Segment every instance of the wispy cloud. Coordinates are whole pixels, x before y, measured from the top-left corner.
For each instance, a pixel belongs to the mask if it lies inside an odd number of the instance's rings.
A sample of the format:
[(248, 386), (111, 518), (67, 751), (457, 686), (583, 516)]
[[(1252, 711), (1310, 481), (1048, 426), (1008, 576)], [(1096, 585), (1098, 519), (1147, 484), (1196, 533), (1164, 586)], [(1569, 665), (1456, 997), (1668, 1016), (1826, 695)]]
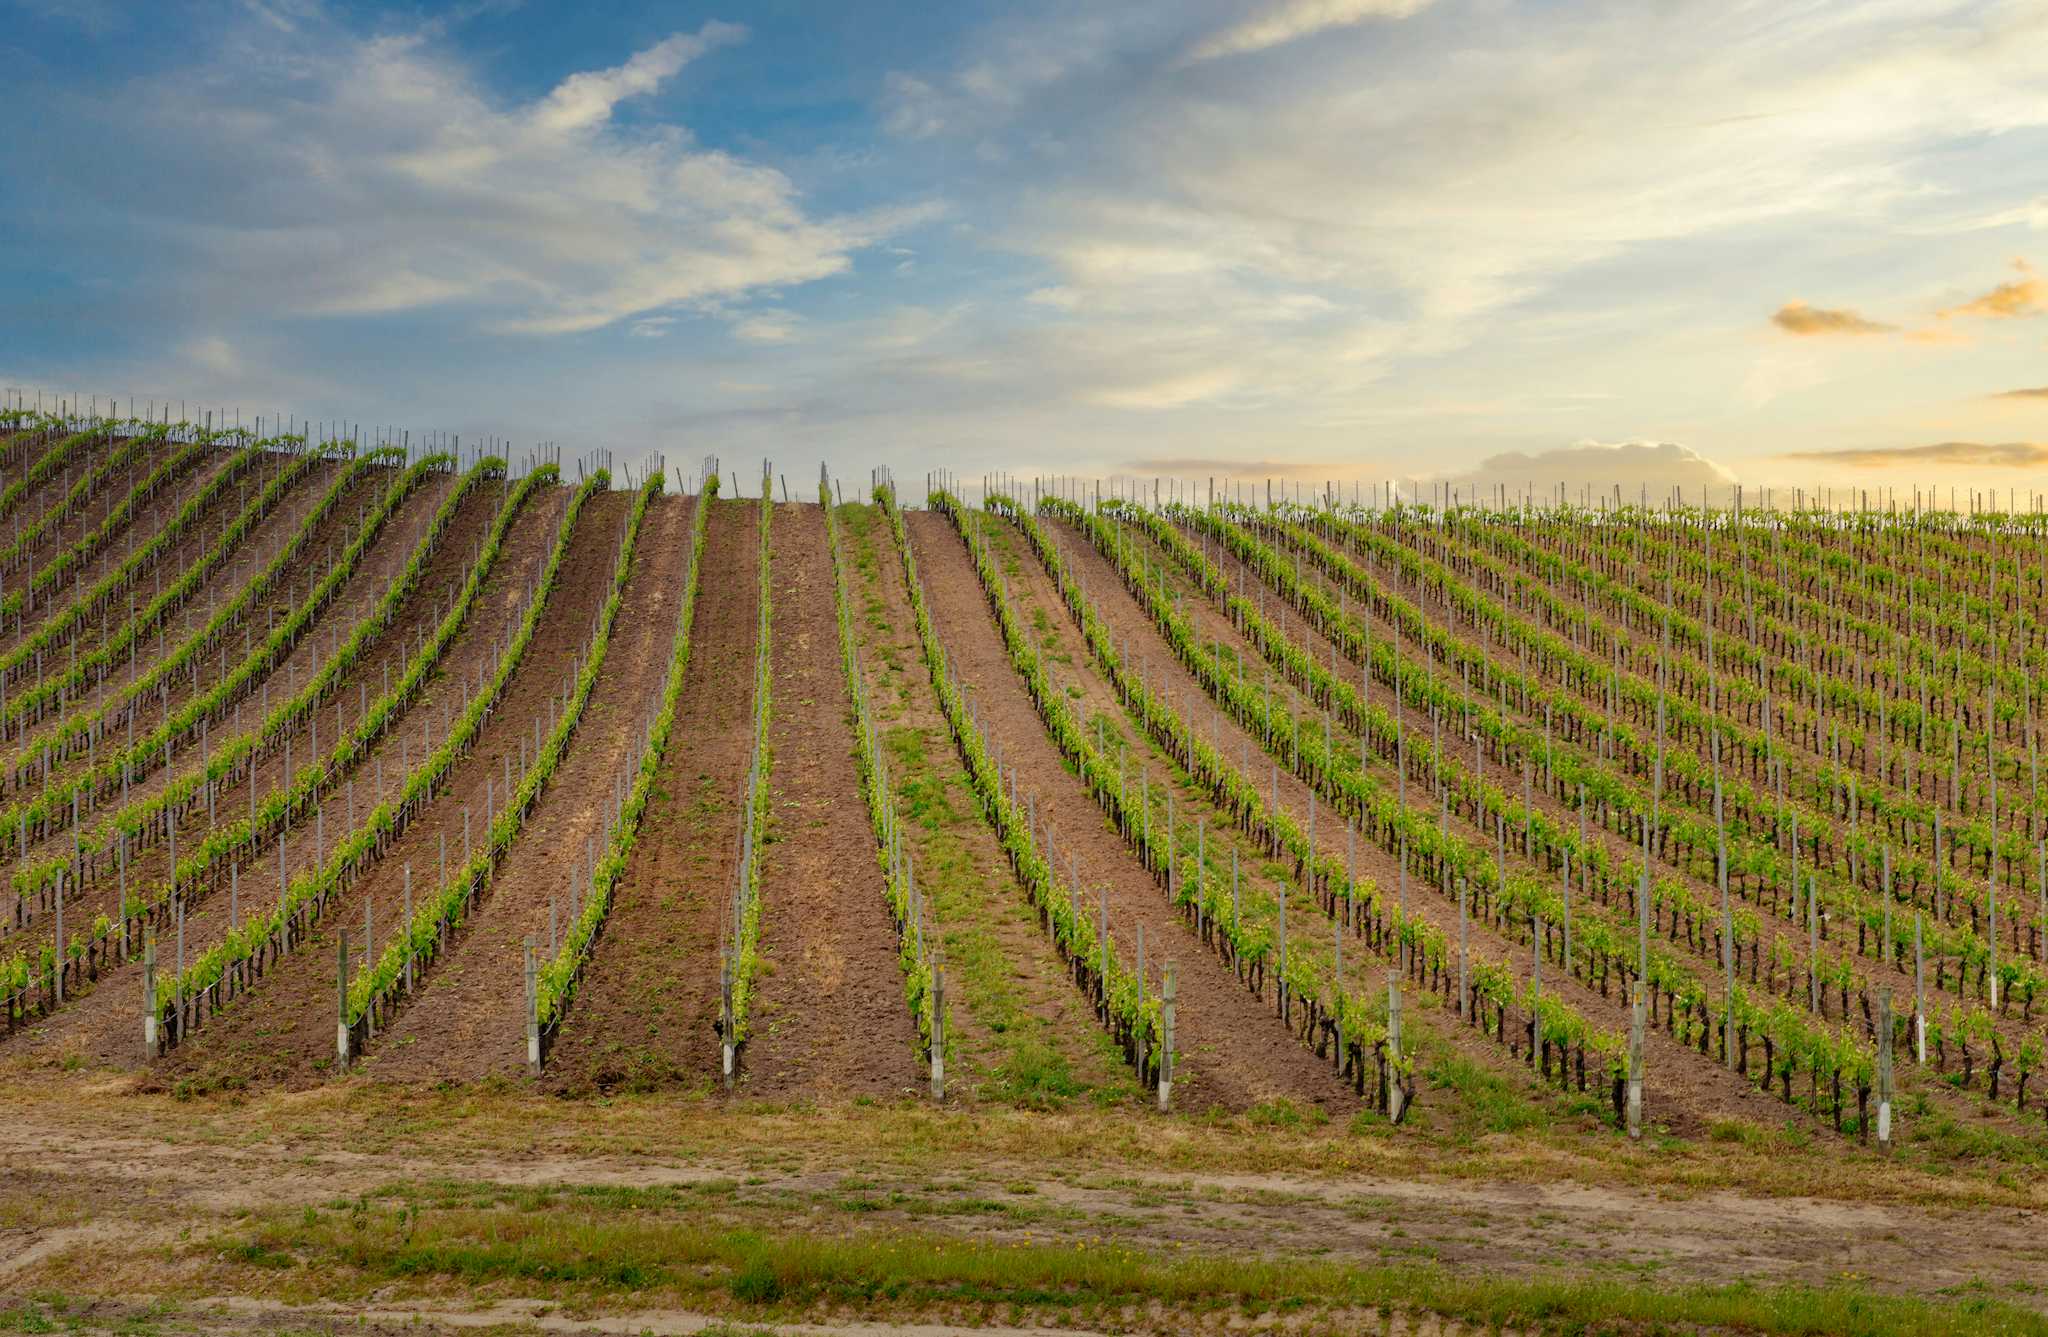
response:
[(736, 338), (755, 344), (776, 344), (787, 343), (797, 337), (800, 321), (793, 313), (779, 310), (767, 310), (746, 316), (735, 322), (732, 330)]
[(1397, 20), (1407, 18), (1427, 7), (1432, 0), (1277, 0), (1253, 15), (1206, 37), (1191, 49), (1183, 61), (1190, 64), (1265, 50), (1324, 31), (1356, 25), (1371, 20)]
[(573, 74), (558, 84), (533, 112), (534, 124), (545, 131), (565, 132), (588, 129), (608, 121), (615, 106), (622, 100), (655, 92), (689, 62), (715, 48), (745, 39), (746, 28), (713, 20), (695, 34), (678, 33), (638, 53), (617, 68)]
[(1870, 320), (1851, 310), (1812, 307), (1803, 301), (1793, 300), (1784, 304), (1771, 318), (1773, 324), (1790, 333), (1802, 336), (1833, 335), (1861, 335), (1887, 333), (1894, 330), (1894, 326)]
[(1988, 398), (2003, 400), (2048, 400), (2048, 386), (2021, 388), (1991, 394)]
[(2048, 312), (2048, 281), (2039, 276), (2028, 262), (2022, 259), (2013, 262), (2022, 278), (1998, 285), (1989, 291), (1961, 305), (1943, 310), (1939, 314), (1943, 319), (1964, 316), (1998, 319), (2028, 317)]
[(1856, 448), (1785, 453), (1781, 458), (1812, 463), (1840, 465), (1859, 468), (1880, 468), (1919, 464), (1992, 467), (2029, 467), (2048, 463), (2048, 444), (2019, 442), (1995, 444), (1951, 441), (1910, 447)]
[[(664, 89), (687, 64), (743, 38), (744, 29), (717, 21), (664, 39), (613, 67), (570, 74), (530, 102), (505, 104), (438, 40), (418, 30), (358, 38), (313, 6), (287, 32), (249, 23), (236, 38), (248, 50), (247, 77), (197, 81), (181, 74), (135, 84), (110, 99), (124, 110), (104, 123), (110, 140), (78, 155), (76, 190), (89, 198), (106, 160), (156, 163), (152, 207), (128, 222), (162, 252), (154, 273), (193, 287), (192, 302), (217, 306), (221, 319), (250, 311), (308, 316), (380, 316), (454, 307), (492, 332), (545, 335), (588, 331), (665, 309), (708, 309), (761, 288), (793, 286), (846, 272), (853, 253), (901, 225), (907, 213), (816, 218), (785, 173), (730, 152), (702, 148), (681, 125), (614, 122), (620, 104)], [(310, 42), (332, 54), (316, 61), (302, 57)]]
[(1293, 478), (1308, 477), (1327, 478), (1348, 477), (1356, 472), (1356, 463), (1325, 460), (1246, 459), (1201, 456), (1157, 456), (1137, 458), (1126, 461), (1124, 467), (1139, 474), (1190, 477), (1212, 476), (1236, 478), (1281, 477)]

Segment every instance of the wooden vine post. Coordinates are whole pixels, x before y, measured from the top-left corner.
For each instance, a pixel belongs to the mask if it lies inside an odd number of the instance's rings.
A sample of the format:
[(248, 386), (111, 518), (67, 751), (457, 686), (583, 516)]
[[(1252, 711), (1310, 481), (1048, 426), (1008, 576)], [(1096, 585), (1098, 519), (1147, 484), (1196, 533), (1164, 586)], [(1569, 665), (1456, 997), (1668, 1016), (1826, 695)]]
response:
[(1640, 1140), (1642, 1123), (1644, 1066), (1643, 1050), (1647, 993), (1645, 983), (1639, 979), (1633, 983), (1629, 1034), (1626, 1113), (1628, 1134), (1631, 1140)]
[(1405, 1110), (1405, 1095), (1399, 1079), (1399, 1067), (1402, 1052), (1401, 1029), (1401, 1000), (1398, 978), (1390, 974), (1388, 981), (1387, 1051), (1388, 1055), (1388, 1118), (1391, 1123), (1399, 1123)]
[(1890, 1151), (1893, 1095), (1893, 1010), (1891, 989), (1887, 986), (1880, 994), (1878, 1023), (1876, 1076), (1877, 1092), (1877, 1137), (1881, 1151)]
[(349, 963), (348, 936), (346, 927), (338, 931), (337, 950), (337, 1057), (339, 1066), (346, 1068), (350, 1060), (350, 1034), (347, 1016), (347, 993)]
[(944, 1100), (945, 995), (944, 970), (942, 961), (934, 960), (931, 966), (931, 997), (932, 1015), (930, 1045), (930, 1088), (934, 1102)]
[(1161, 1113), (1170, 1111), (1174, 1066), (1176, 1018), (1176, 984), (1174, 963), (1170, 958), (1164, 965), (1161, 987), (1161, 1033), (1159, 1058), (1158, 1107)]
[(542, 1071), (541, 1037), (539, 1018), (539, 1005), (534, 938), (529, 934), (524, 941), (524, 978), (526, 1023), (526, 1048), (529, 1071), (537, 1076)]
[(156, 977), (156, 950), (154, 924), (145, 922), (143, 933), (144, 1013), (143, 1017), (144, 1055), (146, 1060), (157, 1058), (159, 1051), (159, 1014)]

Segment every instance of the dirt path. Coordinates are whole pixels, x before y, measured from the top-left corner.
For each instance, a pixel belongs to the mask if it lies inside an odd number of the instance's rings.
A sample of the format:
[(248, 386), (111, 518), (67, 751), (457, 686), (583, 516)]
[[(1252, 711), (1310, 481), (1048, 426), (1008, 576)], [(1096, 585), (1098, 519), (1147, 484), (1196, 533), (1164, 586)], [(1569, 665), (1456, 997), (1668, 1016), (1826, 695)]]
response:
[[(589, 845), (602, 840), (604, 814), (624, 768), (636, 761), (643, 728), (659, 705), (686, 573), (690, 500), (665, 499), (652, 505), (643, 522), (604, 665), (560, 766), (449, 954), (431, 969), (424, 990), (370, 1049), (368, 1072), (402, 1080), (466, 1080), (524, 1071), (526, 1063), (523, 949), (528, 940), (551, 952), (550, 925), (565, 922)], [(594, 597), (601, 602), (612, 572), (607, 568)]]
[[(411, 1104), (401, 1118), (361, 1092), (264, 1097), (243, 1114), (208, 1100), (184, 1106), (76, 1091), (73, 1079), (55, 1079), (72, 1099), (11, 1097), (0, 1123), (0, 1202), (17, 1208), (0, 1232), (0, 1293), (45, 1285), (107, 1294), (193, 1279), (175, 1251), (181, 1237), (232, 1228), (250, 1212), (298, 1213), (352, 1199), (370, 1186), (399, 1185), (428, 1212), (493, 1196), (468, 1186), (676, 1191), (676, 1211), (709, 1228), (859, 1231), (906, 1229), (999, 1244), (1126, 1244), (1150, 1250), (1192, 1249), (1240, 1258), (1311, 1256), (1338, 1263), (1439, 1264), (1451, 1272), (1531, 1278), (1649, 1276), (1661, 1285), (1790, 1282), (1832, 1286), (1856, 1277), (1886, 1292), (1991, 1291), (2040, 1310), (2048, 1306), (2036, 1284), (2048, 1260), (2037, 1210), (1747, 1195), (1726, 1189), (1628, 1187), (1570, 1175), (1497, 1181), (1462, 1176), (1452, 1155), (1425, 1172), (1166, 1169), (1062, 1116), (1005, 1116), (1046, 1122), (1043, 1136), (1071, 1138), (1071, 1151), (1052, 1163), (1008, 1150), (1002, 1134), (927, 1142), (914, 1132), (886, 1132), (893, 1115), (831, 1107), (835, 1141), (807, 1141), (799, 1115), (779, 1119), (781, 1145), (727, 1141), (719, 1113), (673, 1096), (611, 1110), (551, 1101), (488, 1111), (499, 1141), (478, 1144), (446, 1115), (469, 1096)], [(386, 1137), (349, 1129), (348, 1108), (386, 1112)], [(67, 1246), (106, 1271), (59, 1266)], [(706, 1125), (679, 1143), (675, 1131), (703, 1115)], [(533, 1132), (534, 1119), (562, 1121), (550, 1135)], [(1243, 1141), (1258, 1136), (1235, 1128), (1214, 1135)], [(622, 1203), (627, 1220), (654, 1215)]]
[[(361, 777), (359, 800), (367, 805), (381, 769), (387, 795), (398, 789), (404, 759), (420, 752), (419, 720), (442, 720), (487, 642), (494, 642), (509, 622), (517, 580), (530, 583), (551, 542), (561, 509), (544, 496), (531, 500), (513, 526), (492, 581), (443, 660), (444, 668), (351, 777), (338, 777), (324, 792), (327, 804), (341, 797), (341, 826), (346, 821), (346, 783)], [(475, 545), (498, 511), (505, 491), (494, 484), (467, 501), (431, 559), (428, 575), (393, 623), (341, 684), (339, 705), (354, 711), (357, 683), (382, 685), (386, 672), (396, 675), (411, 652), (413, 640), (442, 615), (445, 593), (458, 585), (473, 562)], [(88, 994), (12, 1043), (11, 1049), (28, 1054), (78, 1057), (128, 1066), (139, 1062), (138, 1021), (142, 988), (139, 962), (118, 967)], [(233, 896), (199, 890), (186, 907), (187, 951), (201, 951), (226, 934), (236, 909), (271, 903), (278, 894), (277, 847), (274, 838), (242, 869), (239, 908)], [(253, 776), (223, 792), (216, 813), (247, 812), (251, 784), (258, 796), (272, 791), (282, 779), (284, 757), (281, 750), (260, 758)], [(317, 822), (308, 817), (286, 834), (286, 876), (310, 864)], [(232, 1010), (208, 1021), (208, 1027), (232, 1024), (246, 1010)], [(328, 711), (323, 735), (331, 740), (334, 716)]]
[(964, 545), (943, 516), (921, 511), (905, 515), (936, 628), (956, 669), (974, 689), (986, 729), (1028, 784), (1038, 782), (1038, 816), (1056, 832), (1055, 847), (1061, 865), (1077, 858), (1087, 893), (1106, 892), (1113, 935), (1127, 946), (1141, 923), (1148, 937), (1148, 960), (1179, 962), (1178, 1024), (1181, 1053), (1174, 1094), (1192, 1110), (1214, 1105), (1237, 1111), (1279, 1097), (1345, 1114), (1358, 1107), (1356, 1097), (1313, 1055), (1296, 1045), (1271, 1007), (1253, 995), (1204, 947), (1065, 765), (1007, 657)]
[(771, 820), (762, 866), (762, 941), (765, 966), (747, 1058), (745, 1090), (760, 1094), (905, 1094), (929, 1079), (916, 1052), (917, 1035), (904, 994), (898, 935), (889, 911), (852, 753), (851, 710), (840, 660), (832, 573), (823, 511), (815, 504), (784, 504), (776, 508), (771, 534), (772, 635)]
[(553, 1088), (640, 1087), (679, 1082), (707, 1085), (717, 1080), (721, 1065), (718, 1037), (720, 912), (730, 894), (737, 849), (742, 786), (752, 742), (751, 669), (758, 611), (756, 502), (710, 502), (691, 657), (662, 769), (624, 878), (548, 1063), (545, 1084)]
[[(430, 803), (328, 909), (305, 940), (249, 992), (156, 1067), (163, 1081), (274, 1082), (297, 1087), (320, 1079), (334, 1064), (338, 935), (346, 930), (357, 965), (364, 959), (365, 907), (371, 907), (369, 949), (389, 939), (403, 919), (406, 866), (411, 865), (415, 898), (424, 897), (440, 878), (442, 840), (449, 869), (461, 860), (466, 816), (473, 841), (486, 829), (486, 802), (503, 803), (506, 762), (511, 758), (515, 784), (522, 742), (529, 748), (535, 721), (571, 678), (615, 549), (621, 494), (599, 494), (580, 514), (554, 592), (524, 657), (468, 754), (457, 761)], [(435, 683), (436, 690), (410, 713), (403, 733), (386, 734), (368, 760), (371, 768), (382, 754), (387, 784), (395, 790), (406, 758), (418, 765), (423, 741), (412, 721), (426, 720), (437, 745), (480, 675), (487, 678), (557, 535), (561, 508), (535, 507), (546, 532), (528, 531), (531, 558), (494, 570), (487, 617), (472, 620), (453, 649), (464, 653)], [(308, 824), (301, 823), (295, 843), (310, 865)], [(345, 823), (338, 811), (327, 837), (334, 840)]]

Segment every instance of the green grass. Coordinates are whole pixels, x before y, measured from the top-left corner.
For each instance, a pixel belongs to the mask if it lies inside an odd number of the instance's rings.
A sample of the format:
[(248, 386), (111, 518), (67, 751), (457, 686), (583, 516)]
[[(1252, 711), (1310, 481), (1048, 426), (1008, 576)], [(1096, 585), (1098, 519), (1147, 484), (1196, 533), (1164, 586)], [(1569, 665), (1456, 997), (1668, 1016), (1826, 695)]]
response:
[(1772, 1334), (2048, 1333), (2048, 1317), (1974, 1294), (1945, 1302), (1892, 1297), (1845, 1286), (1658, 1286), (1636, 1279), (1568, 1279), (1453, 1273), (1422, 1259), (1379, 1265), (1182, 1252), (1166, 1255), (1116, 1244), (1056, 1244), (955, 1238), (893, 1231), (812, 1233), (709, 1226), (557, 1201), (544, 1210), (419, 1209), (370, 1203), (312, 1220), (284, 1213), (191, 1248), (218, 1260), (290, 1258), (300, 1287), (339, 1298), (408, 1283), (440, 1294), (446, 1283), (552, 1299), (662, 1301), (783, 1317), (822, 1311), (895, 1316), (960, 1304), (1003, 1305), (1025, 1321), (1048, 1323), (1137, 1308), (1189, 1315), (1399, 1311), (1430, 1313), (1467, 1323), (1558, 1331), (1712, 1329)]

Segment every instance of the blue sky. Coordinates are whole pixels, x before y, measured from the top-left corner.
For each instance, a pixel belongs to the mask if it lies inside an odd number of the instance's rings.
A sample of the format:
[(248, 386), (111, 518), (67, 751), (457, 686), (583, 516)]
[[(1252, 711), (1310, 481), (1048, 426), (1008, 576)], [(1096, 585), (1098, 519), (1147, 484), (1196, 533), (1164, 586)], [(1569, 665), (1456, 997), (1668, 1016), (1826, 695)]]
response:
[(2048, 337), (2048, 27), (2048, 3), (1499, 3), (1494, 0), (1186, 0), (1169, 4), (563, 4), (490, 0), (444, 8), (265, 0), (224, 3), (0, 2), (9, 91), (0, 132), (0, 380), (11, 387), (157, 397), (587, 447), (808, 468), (1049, 472), (1328, 477), (2025, 486), (2048, 454)]

